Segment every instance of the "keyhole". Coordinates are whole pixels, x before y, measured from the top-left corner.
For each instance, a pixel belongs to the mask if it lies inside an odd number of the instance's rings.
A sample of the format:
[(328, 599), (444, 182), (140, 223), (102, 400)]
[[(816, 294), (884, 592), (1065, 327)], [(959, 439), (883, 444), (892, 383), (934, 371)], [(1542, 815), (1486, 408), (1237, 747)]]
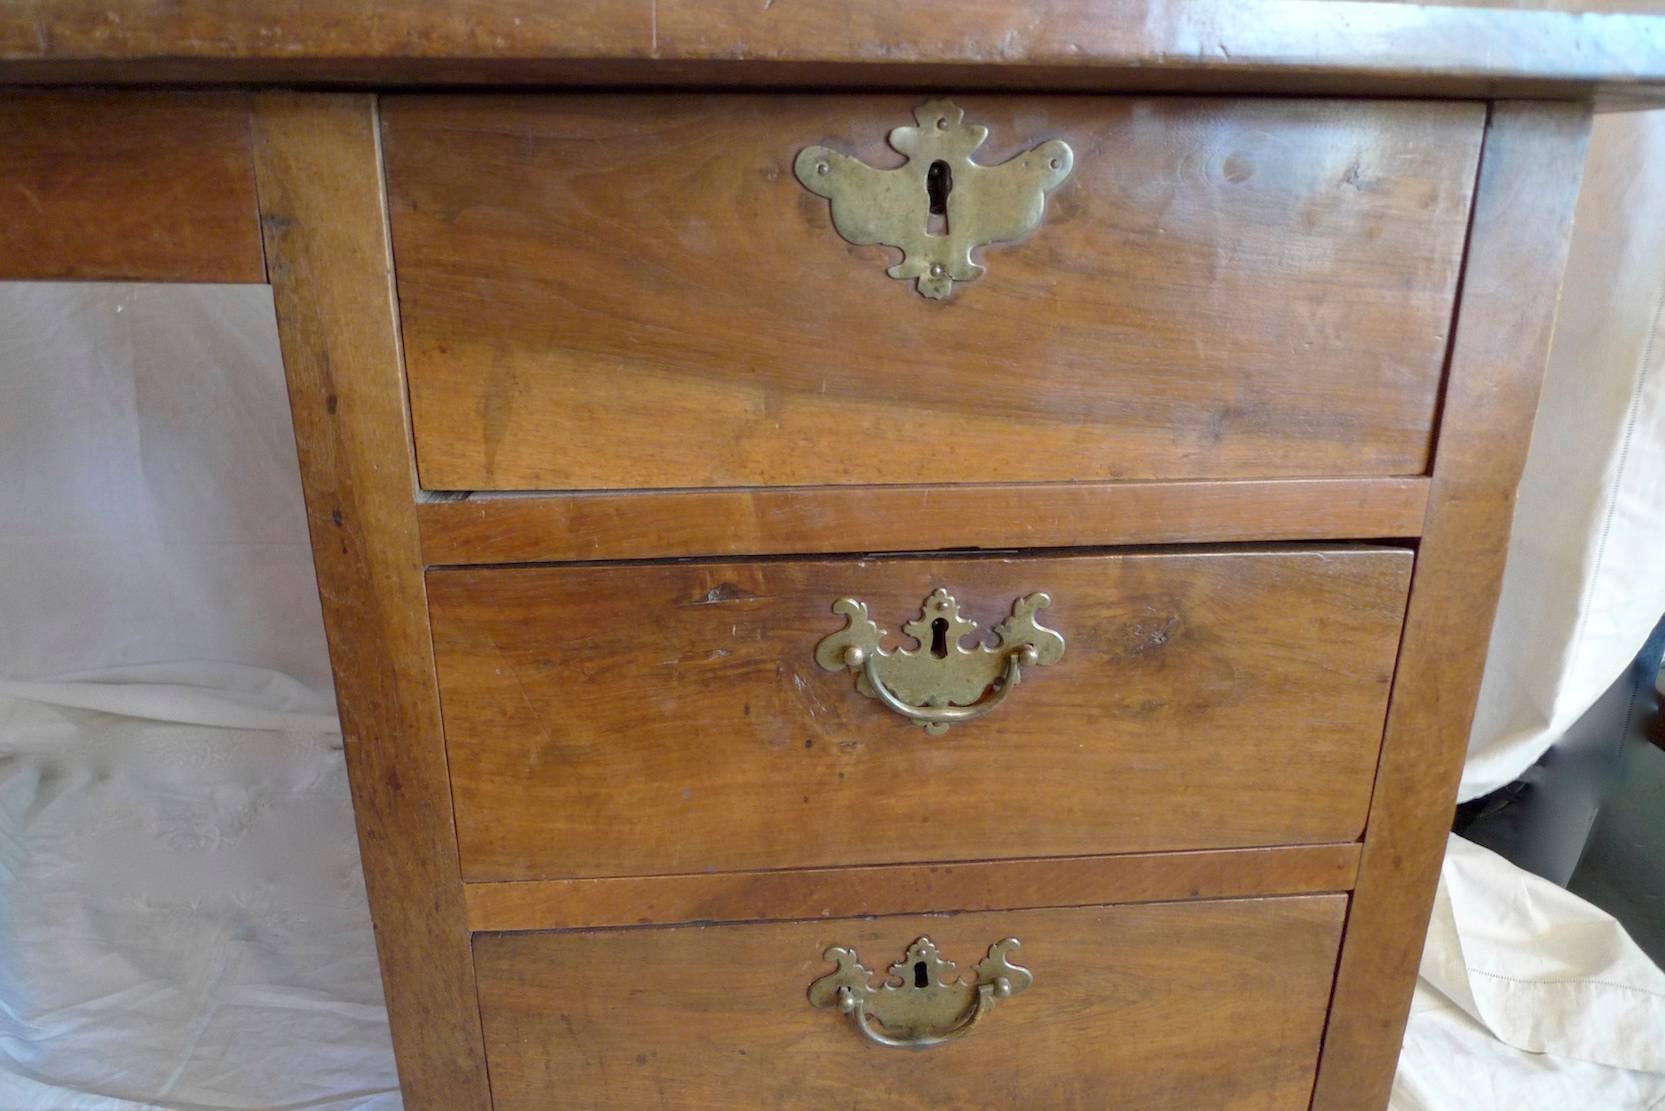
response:
[(929, 986), (928, 973), (926, 962), (920, 961), (914, 965), (914, 988), (924, 988)]
[(945, 161), (937, 160), (932, 162), (928, 168), (925, 181), (928, 198), (928, 210), (927, 233), (940, 236), (948, 234), (948, 199), (953, 187), (951, 166)]
[(932, 622), (932, 630), (933, 636), (931, 648), (932, 656), (939, 659), (945, 658), (948, 653), (947, 636), (949, 625), (947, 619), (939, 617)]

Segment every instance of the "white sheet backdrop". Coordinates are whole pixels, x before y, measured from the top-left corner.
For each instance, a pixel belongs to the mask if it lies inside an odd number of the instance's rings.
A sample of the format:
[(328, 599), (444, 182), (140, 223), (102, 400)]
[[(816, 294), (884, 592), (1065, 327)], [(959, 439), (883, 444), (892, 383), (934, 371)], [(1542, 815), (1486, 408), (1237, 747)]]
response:
[[(0, 775), (0, 1108), (393, 1108), (398, 1101), (332, 701), (267, 288), (0, 283)], [(1541, 426), (1534, 440), (1464, 793), (1475, 795), (1512, 778), (1621, 670), (1665, 605), (1665, 391), (1659, 311), (1665, 267), (1665, 115), (1600, 120)], [(1665, 980), (1604, 914), (1473, 846), (1453, 840), (1394, 1098), (1397, 1111), (1567, 1111), (1665, 1108)]]
[(0, 284), (0, 657), (0, 1107), (8, 1111), (137, 1108), (394, 1108), (399, 1101), (352, 820), (268, 287)]
[(331, 689), (269, 287), (259, 286), (175, 286), (134, 284), (0, 283), (0, 651), (0, 677), (21, 678), (144, 662), (194, 660), (232, 662), (274, 669), (318, 690)]
[[(1597, 117), (1556, 334), (1511, 538), (1503, 589), (1462, 787), (1464, 799), (1483, 794), (1516, 778), (1626, 669), (1665, 609), (1665, 355), (1660, 308), (1665, 292), (1665, 112)], [(1607, 914), (1475, 846), (1451, 840), (1392, 1107), (1399, 1111), (1651, 1111), (1665, 1104), (1665, 980)]]
[(1665, 284), (1665, 111), (1597, 116), (1543, 398), (1518, 499), (1501, 599), (1461, 790), (1462, 799), (1477, 797), (1515, 780), (1624, 671), (1665, 609), (1665, 349), (1661, 313)]

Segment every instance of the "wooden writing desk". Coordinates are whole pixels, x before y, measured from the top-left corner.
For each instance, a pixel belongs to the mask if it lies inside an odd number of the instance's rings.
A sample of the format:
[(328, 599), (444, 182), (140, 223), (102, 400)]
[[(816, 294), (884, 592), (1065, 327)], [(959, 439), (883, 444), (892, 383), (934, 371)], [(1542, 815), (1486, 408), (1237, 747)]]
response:
[(1306, 0), (1116, 4), (707, 2), (374, 4), (321, 0), (280, 18), (243, 4), (38, 1), (0, 30), (0, 277), (272, 283), (400, 1075), (412, 1107), (875, 1106), (1383, 1107), (1394, 1070), (1490, 629), (1513, 498), (1551, 335), (1590, 111), (1665, 104), (1665, 19)]

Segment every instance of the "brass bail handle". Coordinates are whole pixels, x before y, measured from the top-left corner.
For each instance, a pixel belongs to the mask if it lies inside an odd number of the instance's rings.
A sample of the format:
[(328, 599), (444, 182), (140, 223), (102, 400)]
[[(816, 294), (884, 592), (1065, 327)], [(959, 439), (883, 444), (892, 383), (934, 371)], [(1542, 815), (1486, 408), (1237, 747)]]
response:
[(992, 945), (984, 959), (974, 966), (970, 978), (961, 978), (954, 962), (943, 959), (931, 938), (922, 936), (909, 945), (902, 959), (890, 967), (888, 977), (875, 987), (872, 973), (859, 963), (855, 949), (835, 945), (822, 955), (838, 967), (809, 985), (809, 1000), (816, 1007), (833, 1007), (848, 1016), (859, 1033), (871, 1043), (888, 1048), (923, 1050), (965, 1037), (1001, 1001), (1025, 990), (1034, 980), (1029, 970), (1011, 962), (1010, 955), (1022, 946), (1017, 938), (1006, 938)]
[(1039, 624), (1034, 615), (1051, 604), (1050, 596), (1040, 591), (1015, 600), (1009, 618), (994, 627), (995, 643), (967, 649), (961, 643), (978, 625), (961, 617), (957, 599), (940, 587), (925, 600), (919, 617), (902, 628), (920, 644), (918, 648), (887, 651), (881, 645), (885, 632), (869, 618), (867, 605), (855, 598), (841, 598), (831, 608), (848, 619), (845, 628), (823, 639), (816, 647), (816, 660), (825, 670), (854, 672), (859, 691), (936, 736), (953, 725), (977, 719), (1002, 706), (1022, 679), (1023, 668), (1052, 664), (1062, 657), (1065, 645), (1062, 635)]
[(849, 987), (839, 987), (837, 995), (837, 1006), (840, 1011), (850, 1016), (852, 1022), (864, 1037), (873, 1043), (887, 1048), (926, 1049), (955, 1040), (968, 1034), (986, 1013), (993, 1008), (995, 999), (1010, 996), (1009, 986), (1002, 995), (997, 986), (984, 984), (977, 987), (977, 993), (969, 1010), (950, 1027), (941, 1031), (910, 1034), (903, 1037), (893, 1037), (881, 1032), (880, 1028), (868, 1019), (865, 997), (857, 994)]
[(880, 669), (880, 655), (870, 655), (861, 647), (853, 645), (845, 650), (844, 658), (846, 666), (853, 671), (860, 669), (880, 702), (894, 712), (924, 727), (933, 734), (944, 733), (949, 725), (971, 721), (986, 715), (1004, 703), (1021, 679), (1021, 666), (1034, 666), (1040, 658), (1035, 646), (1025, 644), (1007, 654), (1004, 672), (994, 683), (992, 696), (970, 706), (915, 706), (904, 702), (885, 686)]

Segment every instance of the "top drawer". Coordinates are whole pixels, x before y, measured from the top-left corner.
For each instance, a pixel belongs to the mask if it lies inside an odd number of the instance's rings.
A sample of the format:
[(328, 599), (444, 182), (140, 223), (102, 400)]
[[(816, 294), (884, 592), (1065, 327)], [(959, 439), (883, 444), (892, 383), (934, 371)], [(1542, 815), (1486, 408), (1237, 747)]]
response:
[(996, 164), (1055, 137), (1072, 146), (1074, 170), (1048, 197), (1040, 228), (1021, 243), (983, 248), (984, 275), (933, 301), (885, 273), (901, 251), (846, 243), (832, 225), (828, 201), (805, 190), (792, 171), (800, 149), (821, 143), (883, 168), (903, 164), (884, 136), (913, 118), (920, 96), (725, 94), (387, 97), (382, 110), (391, 221), (420, 474), (428, 489), (500, 490), (1212, 478), (1424, 472), (1484, 115), (1480, 104), (1051, 96), (955, 96), (967, 122), (990, 129), (976, 161)]

